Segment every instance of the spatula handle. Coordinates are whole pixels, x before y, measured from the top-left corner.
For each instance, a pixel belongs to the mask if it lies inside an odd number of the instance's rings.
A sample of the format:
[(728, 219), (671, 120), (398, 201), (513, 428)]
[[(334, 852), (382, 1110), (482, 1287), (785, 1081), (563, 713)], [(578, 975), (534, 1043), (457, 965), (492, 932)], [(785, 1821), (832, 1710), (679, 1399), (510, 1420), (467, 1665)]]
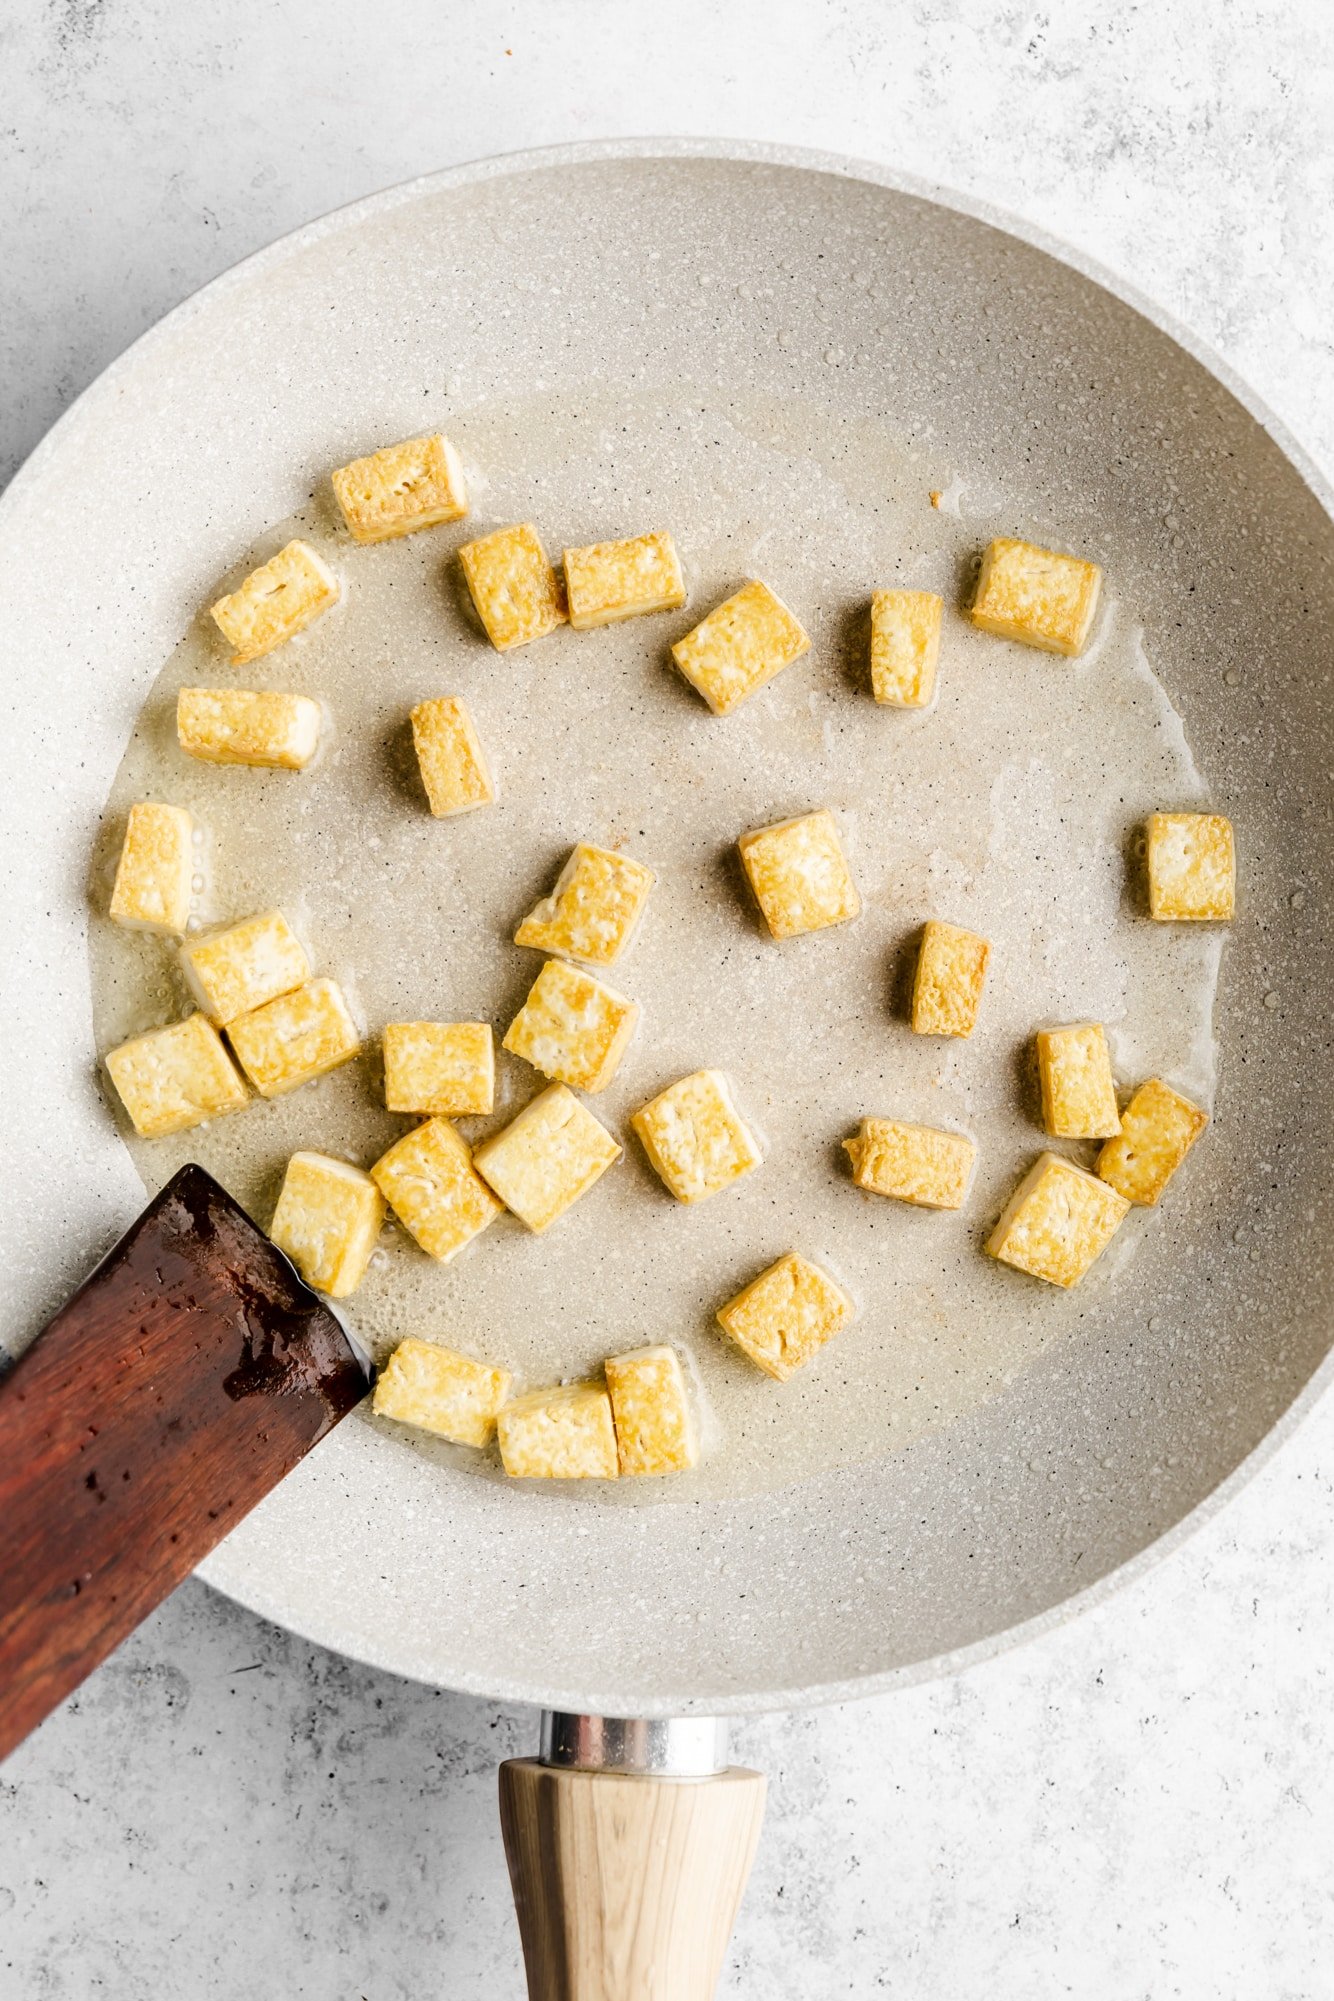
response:
[(668, 1778), (557, 1768), (530, 1759), (503, 1763), (500, 1772), (501, 1820), (524, 1953), (530, 2001), (712, 2001), (757, 1844), (764, 1804), (765, 1780), (759, 1773), (732, 1768), (701, 1778)]

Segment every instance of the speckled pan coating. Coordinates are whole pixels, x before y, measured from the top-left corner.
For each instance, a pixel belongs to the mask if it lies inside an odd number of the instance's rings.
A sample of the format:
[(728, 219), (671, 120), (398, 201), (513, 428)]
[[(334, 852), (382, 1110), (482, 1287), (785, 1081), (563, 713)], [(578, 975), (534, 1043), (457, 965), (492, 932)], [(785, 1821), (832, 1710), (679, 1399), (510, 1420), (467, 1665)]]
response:
[(10, 667), (0, 838), (13, 862), (0, 886), (12, 1050), (3, 1133), (5, 1340), (17, 1350), (139, 1205), (142, 1191), (94, 1081), (85, 971), (88, 870), (99, 810), (144, 693), (196, 609), (216, 596), (221, 559), (300, 507), (325, 468), (423, 423), (420, 383), (440, 384), (447, 408), (632, 377), (657, 389), (744, 379), (777, 403), (819, 396), (836, 420), (883, 422), (956, 467), (976, 495), (1042, 527), (1058, 493), (1069, 546), (1093, 545), (1145, 622), (1151, 651), (1216, 798), (1244, 831), (1241, 895), (1215, 1016), (1223, 1056), (1216, 1125), (1168, 1206), (1180, 1243), (1138, 1258), (1126, 1286), (1093, 1296), (1076, 1332), (969, 1418), (865, 1466), (744, 1500), (628, 1510), (468, 1481), (406, 1451), (389, 1463), (370, 1426), (347, 1424), (209, 1559), (207, 1578), (265, 1614), (345, 1651), (424, 1680), (609, 1713), (751, 1708), (846, 1695), (940, 1670), (1040, 1623), (1168, 1538), (1316, 1393), (1332, 1333), (1334, 1220), (1326, 1046), (1334, 935), (1330, 922), (1334, 533), (1319, 480), (1251, 397), (1104, 283), (973, 214), (836, 161), (682, 145), (594, 149), (494, 163), (417, 182), (311, 226), (214, 284), (137, 345), (69, 412), (0, 501), (0, 623)]

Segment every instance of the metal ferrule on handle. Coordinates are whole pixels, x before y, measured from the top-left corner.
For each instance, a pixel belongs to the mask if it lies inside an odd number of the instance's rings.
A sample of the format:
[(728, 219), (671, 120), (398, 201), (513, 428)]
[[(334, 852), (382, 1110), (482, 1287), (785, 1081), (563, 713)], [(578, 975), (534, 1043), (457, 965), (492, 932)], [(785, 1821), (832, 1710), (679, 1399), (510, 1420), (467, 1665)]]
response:
[(542, 1765), (556, 1768), (660, 1778), (695, 1779), (711, 1777), (726, 1768), (729, 1729), (724, 1718), (680, 1717), (653, 1719), (612, 1718), (556, 1711), (543, 1711), (541, 1719), (540, 1758)]

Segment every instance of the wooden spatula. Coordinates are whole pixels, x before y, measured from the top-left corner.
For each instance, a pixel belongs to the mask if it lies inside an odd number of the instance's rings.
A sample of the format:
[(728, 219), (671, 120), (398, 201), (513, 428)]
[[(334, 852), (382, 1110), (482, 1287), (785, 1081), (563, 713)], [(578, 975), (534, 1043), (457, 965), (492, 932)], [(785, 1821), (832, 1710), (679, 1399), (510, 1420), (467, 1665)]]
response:
[(338, 1321), (225, 1191), (199, 1166), (180, 1170), (0, 1384), (0, 1760), (58, 1705), (360, 1399), (367, 1389), (367, 1376)]

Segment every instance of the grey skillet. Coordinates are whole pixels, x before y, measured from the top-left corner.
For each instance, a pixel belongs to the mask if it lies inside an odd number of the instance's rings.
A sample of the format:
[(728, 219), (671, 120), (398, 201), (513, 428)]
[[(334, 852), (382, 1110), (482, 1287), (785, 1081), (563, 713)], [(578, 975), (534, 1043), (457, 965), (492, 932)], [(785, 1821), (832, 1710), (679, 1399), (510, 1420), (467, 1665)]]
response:
[(0, 500), (0, 629), (6, 634), (8, 779), (0, 795), (0, 922), (11, 1029), (0, 1229), (7, 1343), (17, 1352), (142, 1202), (142, 1190), (96, 1090), (87, 1001), (87, 862), (101, 805), (145, 690), (216, 579), (219, 559), (298, 507), (338, 441), (405, 435), (403, 383), (452, 380), (459, 404), (634, 377), (660, 392), (741, 381), (778, 402), (818, 389), (832, 418), (915, 433), (929, 411), (934, 452), (1004, 489), (1017, 521), (1050, 517), (1053, 495), (1077, 494), (1106, 566), (1136, 603), (1151, 654), (1214, 796), (1244, 832), (1242, 893), (1215, 1008), (1219, 1087), (1212, 1144), (1198, 1148), (1179, 1216), (1032, 1366), (966, 1417), (899, 1450), (746, 1498), (634, 1509), (516, 1493), (385, 1446), (368, 1424), (346, 1422), (210, 1556), (201, 1574), (243, 1603), (323, 1643), (409, 1676), (574, 1713), (645, 1719), (713, 1715), (847, 1697), (947, 1671), (1048, 1623), (1168, 1545), (1293, 1423), (1325, 1379), (1331, 1332), (1331, 1083), (1325, 1050), (1334, 934), (1322, 909), (1334, 845), (1328, 664), (1334, 639), (1334, 524), (1324, 483), (1249, 392), (1127, 289), (986, 216), (872, 167), (767, 148), (666, 142), (577, 149), (468, 166), (386, 193), (306, 228), (214, 283), (137, 344), (64, 417)]

